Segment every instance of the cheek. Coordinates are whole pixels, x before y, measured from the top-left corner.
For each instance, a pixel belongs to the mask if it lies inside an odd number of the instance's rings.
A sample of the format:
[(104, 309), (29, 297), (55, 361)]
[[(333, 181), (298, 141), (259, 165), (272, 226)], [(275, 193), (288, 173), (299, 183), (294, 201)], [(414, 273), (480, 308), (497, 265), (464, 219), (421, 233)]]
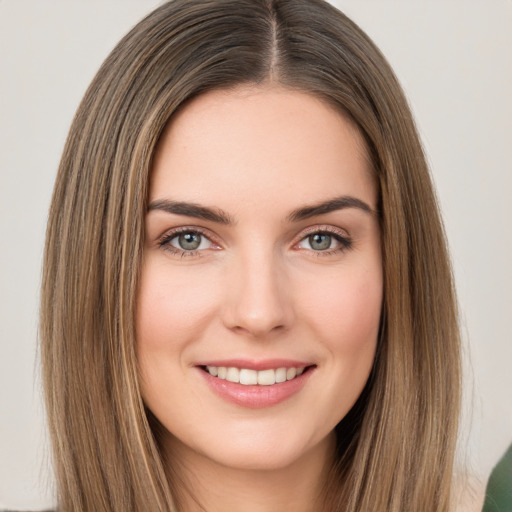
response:
[(317, 271), (315, 279), (302, 280), (300, 290), (296, 289), (296, 297), (300, 295), (302, 304), (301, 315), (301, 324), (311, 338), (317, 340), (323, 348), (322, 369), (318, 374), (322, 390), (321, 394), (313, 394), (310, 398), (313, 407), (320, 411), (316, 423), (333, 427), (345, 417), (360, 395), (368, 379), (373, 365), (379, 332), (383, 294), (382, 273), (379, 259), (375, 258), (369, 265), (353, 264), (351, 259), (346, 265), (334, 267), (321, 273)]
[(136, 323), (137, 355), (142, 396), (147, 406), (166, 424), (169, 420), (167, 414), (172, 410), (168, 404), (180, 404), (190, 391), (186, 384), (190, 348), (206, 334), (208, 324), (215, 315), (216, 304), (219, 299), (214, 295), (219, 288), (214, 276), (205, 276), (199, 267), (176, 268), (163, 257), (154, 257), (150, 254), (146, 258), (141, 273), (137, 304)]
[(370, 271), (352, 269), (326, 277), (323, 288), (317, 280), (314, 293), (304, 294), (307, 299), (306, 310), (309, 314), (310, 321), (321, 334), (331, 351), (358, 351), (368, 345), (374, 347), (379, 329), (382, 304), (382, 274), (378, 265)]
[(160, 264), (149, 261), (143, 267), (139, 289), (137, 311), (137, 335), (139, 350), (143, 351), (147, 348), (158, 348), (167, 349), (178, 344), (186, 343), (189, 339), (194, 338), (211, 316), (216, 303), (215, 292), (218, 288), (211, 275), (205, 285), (205, 278), (200, 271), (187, 272), (182, 269), (176, 271), (168, 264)]

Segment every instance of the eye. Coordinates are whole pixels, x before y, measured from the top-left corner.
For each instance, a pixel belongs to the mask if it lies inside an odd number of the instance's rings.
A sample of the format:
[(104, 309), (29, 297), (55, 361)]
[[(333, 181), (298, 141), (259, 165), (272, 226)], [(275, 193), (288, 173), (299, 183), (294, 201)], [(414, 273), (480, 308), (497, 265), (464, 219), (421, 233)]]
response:
[(159, 246), (175, 254), (184, 255), (195, 255), (199, 251), (218, 248), (218, 246), (214, 243), (204, 234), (198, 230), (190, 229), (181, 229), (178, 231), (174, 231), (166, 234), (158, 241)]
[(172, 238), (169, 242), (172, 246), (185, 251), (198, 250), (208, 248), (210, 241), (200, 233), (194, 232), (184, 232), (177, 235)]
[(314, 252), (331, 254), (335, 252), (339, 252), (351, 248), (352, 242), (350, 238), (339, 233), (328, 230), (317, 230), (308, 234), (308, 235), (301, 239), (297, 246), (300, 249), (304, 249), (314, 251)]
[(323, 233), (317, 233), (307, 237), (307, 242), (311, 248), (311, 249), (319, 251), (323, 251), (331, 248), (333, 240), (333, 236)]

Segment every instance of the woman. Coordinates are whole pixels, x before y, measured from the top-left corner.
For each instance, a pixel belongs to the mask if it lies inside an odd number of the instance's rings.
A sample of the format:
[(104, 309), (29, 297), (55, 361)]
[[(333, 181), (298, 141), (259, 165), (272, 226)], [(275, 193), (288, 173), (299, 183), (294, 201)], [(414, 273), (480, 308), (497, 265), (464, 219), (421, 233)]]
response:
[(135, 27), (112, 52), (93, 81), (77, 113), (62, 158), (49, 217), (42, 294), (41, 323), (43, 374), (61, 510), (247, 510), (448, 511), (460, 392), (459, 343), (454, 292), (442, 226), (428, 171), (407, 103), (388, 64), (367, 36), (342, 14), (321, 0), (195, 1), (176, 0), (162, 6)]

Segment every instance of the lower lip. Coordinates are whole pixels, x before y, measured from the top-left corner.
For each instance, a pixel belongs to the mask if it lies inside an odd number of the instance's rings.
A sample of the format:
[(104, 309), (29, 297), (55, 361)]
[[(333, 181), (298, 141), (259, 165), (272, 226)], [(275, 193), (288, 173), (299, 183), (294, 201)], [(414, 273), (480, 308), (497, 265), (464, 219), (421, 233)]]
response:
[(257, 385), (245, 385), (232, 382), (212, 376), (201, 368), (199, 369), (210, 388), (215, 393), (222, 398), (230, 402), (243, 407), (252, 408), (263, 408), (273, 406), (285, 401), (298, 393), (304, 386), (313, 372), (314, 368), (310, 367), (301, 375), (285, 382), (267, 386)]

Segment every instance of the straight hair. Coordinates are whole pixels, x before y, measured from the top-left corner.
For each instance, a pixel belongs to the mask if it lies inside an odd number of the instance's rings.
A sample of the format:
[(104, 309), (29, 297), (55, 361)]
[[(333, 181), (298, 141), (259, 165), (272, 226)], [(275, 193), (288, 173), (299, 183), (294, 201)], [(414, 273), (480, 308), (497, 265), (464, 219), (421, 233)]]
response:
[(193, 98), (208, 91), (246, 85), (273, 84), (317, 96), (353, 120), (364, 137), (378, 187), (384, 280), (384, 295), (380, 336), (374, 365), (369, 381), (355, 406), (336, 428), (338, 441), (335, 465), (326, 486), (322, 510), (352, 512), (449, 511), (460, 397), (460, 345), (455, 293), (443, 227), (427, 164), (407, 101), (388, 63), (369, 37), (341, 12), (322, 0), (174, 0), (159, 7), (126, 35), (103, 63), (78, 108), (62, 155), (49, 214), (42, 281), (40, 332), (43, 382), (60, 511), (69, 512), (179, 511), (180, 484), (171, 460), (165, 460), (160, 444), (160, 425), (144, 406), (139, 389), (136, 354), (135, 317), (150, 172), (155, 148), (170, 118)]

